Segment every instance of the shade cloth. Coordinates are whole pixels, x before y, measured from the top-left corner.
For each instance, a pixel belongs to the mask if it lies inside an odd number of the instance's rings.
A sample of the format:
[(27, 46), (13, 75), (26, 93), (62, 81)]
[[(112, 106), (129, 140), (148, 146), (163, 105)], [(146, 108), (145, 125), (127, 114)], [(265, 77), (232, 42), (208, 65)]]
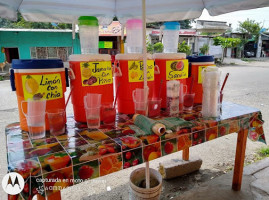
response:
[[(76, 21), (79, 16), (86, 15), (90, 15), (98, 17), (100, 24), (109, 24), (112, 20), (114, 16), (117, 16), (121, 23), (125, 23), (127, 19), (132, 18), (141, 17), (142, 13), (142, 0), (78, 0), (75, 1), (67, 0), (0, 0), (0, 17), (15, 20), (17, 19), (17, 11), (19, 11), (26, 20), (37, 22), (55, 22), (72, 23)], [(217, 0), (164, 0), (146, 0), (146, 22), (167, 21), (172, 21), (198, 18), (202, 13), (203, 9), (207, 9), (210, 15), (214, 16), (234, 11), (265, 7), (269, 6), (269, 0), (227, 0), (223, 1)]]

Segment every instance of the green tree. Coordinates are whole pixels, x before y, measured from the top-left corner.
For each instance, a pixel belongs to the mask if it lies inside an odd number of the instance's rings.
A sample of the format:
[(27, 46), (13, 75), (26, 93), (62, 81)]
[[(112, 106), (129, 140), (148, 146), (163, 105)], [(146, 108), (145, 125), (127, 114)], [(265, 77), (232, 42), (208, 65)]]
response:
[(240, 38), (226, 38), (218, 36), (218, 37), (213, 38), (214, 43), (212, 44), (216, 46), (221, 45), (221, 47), (223, 48), (222, 61), (224, 57), (224, 49), (227, 48), (234, 48), (240, 46), (240, 45), (242, 42)]
[(20, 13), (18, 13), (18, 20), (14, 22), (9, 20), (0, 18), (0, 28), (17, 28), (34, 29), (71, 29), (72, 27), (72, 25), (70, 24), (60, 23), (56, 25), (58, 26), (54, 26), (50, 23), (37, 22), (33, 22), (25, 21), (23, 17), (22, 17)]
[(239, 22), (239, 23), (238, 31), (241, 33), (245, 34), (245, 39), (246, 39), (249, 38), (247, 39), (253, 38), (256, 42), (258, 39), (259, 33), (262, 27), (261, 27), (260, 23), (256, 22), (254, 21), (256, 20), (250, 20), (248, 19), (243, 22)]

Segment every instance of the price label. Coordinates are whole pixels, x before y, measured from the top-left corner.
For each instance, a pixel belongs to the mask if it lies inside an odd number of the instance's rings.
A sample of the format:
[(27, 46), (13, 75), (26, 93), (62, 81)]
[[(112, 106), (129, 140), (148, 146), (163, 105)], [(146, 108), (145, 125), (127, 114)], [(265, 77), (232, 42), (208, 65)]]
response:
[(112, 71), (111, 62), (109, 61), (102, 61), (98, 62), (81, 62), (80, 64), (81, 74), (82, 86), (97, 86), (101, 85), (112, 84), (113, 82)]
[(188, 60), (186, 59), (182, 60), (172, 60), (166, 61), (166, 80), (175, 80), (188, 78)]
[[(198, 69), (198, 83), (201, 84), (202, 82), (202, 73), (203, 69), (209, 67), (207, 66), (199, 66)], [(211, 65), (215, 67), (217, 66), (213, 65)]]
[(33, 98), (36, 99), (40, 99), (44, 98), (48, 100), (58, 99), (63, 97), (63, 93), (62, 82), (60, 73), (56, 73), (54, 74), (34, 75), (23, 75), (22, 77), (22, 81), (24, 96), (25, 100)]
[[(128, 72), (129, 82), (142, 82), (144, 79), (144, 70), (143, 61), (128, 61)], [(153, 81), (154, 79), (154, 61), (152, 60), (147, 60), (147, 81)]]

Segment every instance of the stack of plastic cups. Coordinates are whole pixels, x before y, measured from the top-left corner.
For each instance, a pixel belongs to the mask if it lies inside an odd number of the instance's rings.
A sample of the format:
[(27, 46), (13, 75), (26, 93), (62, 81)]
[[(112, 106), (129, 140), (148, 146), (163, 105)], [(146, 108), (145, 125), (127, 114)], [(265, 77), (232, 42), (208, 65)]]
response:
[(98, 52), (99, 46), (98, 48), (99, 42), (99, 27), (97, 18), (93, 16), (82, 16), (78, 18), (79, 25), (79, 30), (81, 49), (81, 53), (84, 54), (98, 54)]
[(167, 22), (164, 24), (163, 37), (164, 53), (177, 53), (178, 46), (179, 34), (180, 24), (177, 22)]
[(202, 113), (203, 117), (219, 117), (220, 113), (219, 106), (219, 100), (220, 80), (221, 71), (216, 67), (207, 67), (202, 71), (203, 83), (203, 94), (202, 109)]

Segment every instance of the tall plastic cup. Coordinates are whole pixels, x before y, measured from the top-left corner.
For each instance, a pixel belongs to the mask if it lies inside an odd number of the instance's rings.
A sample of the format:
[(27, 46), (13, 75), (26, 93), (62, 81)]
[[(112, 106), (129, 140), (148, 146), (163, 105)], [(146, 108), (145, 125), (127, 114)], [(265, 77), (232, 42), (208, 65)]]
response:
[(148, 95), (148, 89), (136, 88), (137, 89), (133, 90), (133, 99), (134, 103), (135, 113), (145, 115), (147, 114)]
[(45, 137), (45, 133), (46, 129), (45, 124), (46, 104), (46, 100), (34, 100), (28, 99), (27, 101), (23, 101), (21, 102), (21, 106), (23, 109), (23, 104), (26, 103), (27, 103), (27, 114), (22, 110), (22, 111), (26, 117), (29, 133), (29, 137), (30, 135), (31, 139), (37, 139)]
[(99, 128), (100, 124), (100, 117), (101, 99), (101, 94), (88, 93), (84, 98), (84, 103), (86, 115), (87, 124), (88, 128)]
[(126, 23), (127, 44), (127, 53), (142, 53), (143, 45), (142, 38), (142, 28), (143, 30), (142, 20), (140, 19), (128, 19)]
[(177, 53), (178, 46), (179, 34), (180, 24), (177, 22), (166, 22), (164, 25), (163, 37), (164, 53)]
[(96, 17), (92, 16), (80, 16), (78, 20), (80, 40), (81, 48), (81, 53), (84, 54), (98, 54), (98, 52), (99, 46), (98, 48), (99, 40), (99, 29), (98, 20)]

